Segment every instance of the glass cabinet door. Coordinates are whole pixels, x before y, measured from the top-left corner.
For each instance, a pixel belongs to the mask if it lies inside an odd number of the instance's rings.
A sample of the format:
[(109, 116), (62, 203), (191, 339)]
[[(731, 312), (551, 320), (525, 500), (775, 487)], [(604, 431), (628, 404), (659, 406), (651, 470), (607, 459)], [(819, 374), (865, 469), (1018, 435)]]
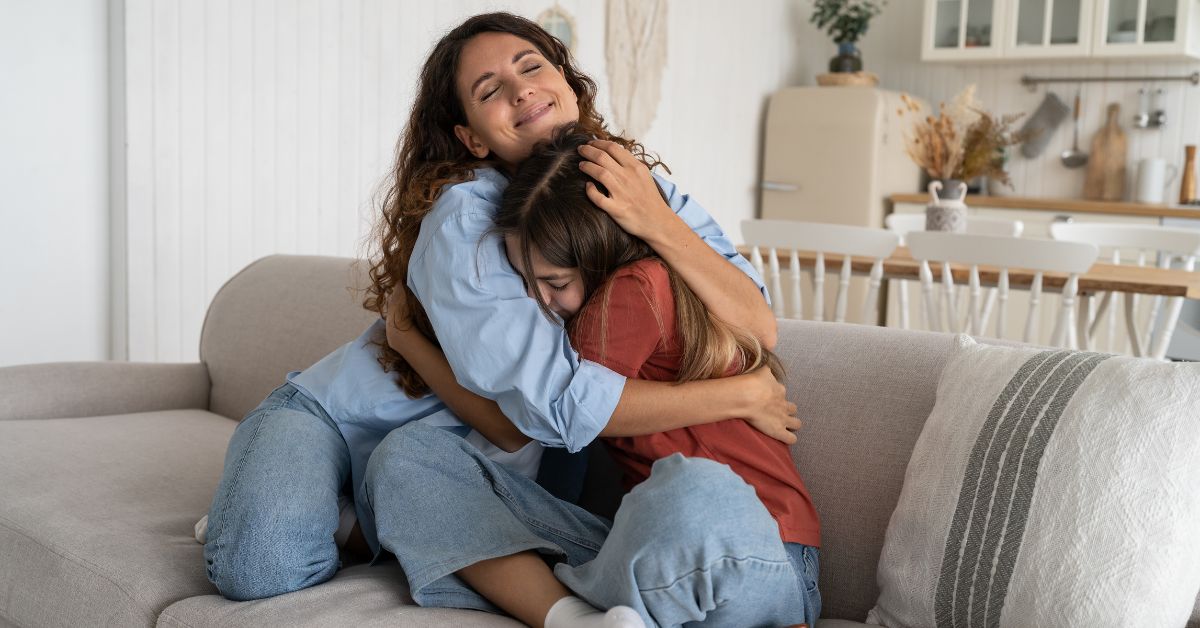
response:
[(1178, 5), (1177, 0), (1147, 0), (1145, 15), (1142, 31), (1144, 43), (1174, 42), (1176, 38), (1176, 22), (1178, 18)]
[(935, 6), (933, 41), (934, 47), (938, 49), (955, 49), (959, 48), (961, 15), (962, 11), (962, 0), (937, 0)]
[(1130, 56), (1172, 53), (1182, 51), (1181, 35), (1184, 31), (1182, 22), (1186, 16), (1180, 14), (1185, 0), (1100, 0), (1103, 13), (1098, 25), (1102, 39), (1097, 42), (1096, 53), (1102, 56)]
[(1091, 0), (1013, 0), (1012, 27), (1008, 36), (1009, 48), (1007, 52), (1010, 56), (1026, 57), (1047, 56), (1087, 55), (1091, 22)]
[(963, 44), (965, 48), (989, 48), (993, 46), (994, 16), (994, 0), (967, 0), (966, 23)]
[(1138, 36), (1137, 24), (1138, 20), (1139, 6), (1143, 0), (1105, 0), (1108, 4), (1107, 22), (1104, 40), (1106, 44), (1114, 45), (1137, 44)]
[(1171, 43), (1176, 41), (1177, 24), (1179, 4), (1177, 0), (1108, 0), (1108, 16), (1105, 41), (1109, 44), (1136, 44)]
[(998, 58), (1002, 34), (997, 18), (1000, 14), (999, 7), (1004, 4), (1004, 0), (927, 0), (926, 7), (932, 13), (926, 16), (926, 39), (923, 52), (926, 59), (943, 60), (978, 58)]

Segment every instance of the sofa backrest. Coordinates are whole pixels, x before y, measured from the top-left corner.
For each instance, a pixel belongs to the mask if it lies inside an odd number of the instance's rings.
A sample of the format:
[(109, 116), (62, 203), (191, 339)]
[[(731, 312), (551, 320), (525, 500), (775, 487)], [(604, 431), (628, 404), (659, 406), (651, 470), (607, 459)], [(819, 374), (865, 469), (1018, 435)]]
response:
[(362, 289), (367, 286), (365, 266), (348, 258), (274, 255), (255, 261), (232, 278), (217, 292), (209, 308), (200, 340), (200, 357), (207, 367), (212, 381), (209, 410), (239, 421), (274, 389), (283, 383), (288, 372), (303, 370), (336, 348), (360, 335), (377, 316), (361, 307)]
[(777, 352), (787, 372), (789, 394), (804, 424), (791, 451), (821, 518), (822, 537), (820, 581), (824, 617), (862, 621), (878, 596), (875, 575), (887, 525), (898, 499), (907, 464), (921, 430), (934, 405), (937, 382), (952, 345), (950, 335), (843, 324), (780, 320)]

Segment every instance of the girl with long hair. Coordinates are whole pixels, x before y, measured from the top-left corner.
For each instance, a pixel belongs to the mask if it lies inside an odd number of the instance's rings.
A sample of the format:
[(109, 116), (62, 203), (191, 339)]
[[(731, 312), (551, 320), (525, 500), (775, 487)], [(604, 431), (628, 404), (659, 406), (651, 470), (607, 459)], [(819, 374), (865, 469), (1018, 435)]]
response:
[[(439, 40), (424, 64), (409, 122), (398, 145), (396, 162), (375, 235), (366, 307), (381, 317), (360, 336), (302, 372), (294, 373), (239, 425), (229, 445), (224, 472), (209, 513), (205, 556), (209, 579), (231, 599), (257, 599), (296, 590), (330, 579), (340, 564), (334, 536), (339, 527), (338, 497), (349, 487), (363, 537), (376, 557), (382, 548), (382, 526), (403, 525), (403, 490), (384, 481), (368, 487), (367, 462), (394, 455), (380, 444), (394, 428), (418, 420), (462, 433), (489, 455), (535, 478), (538, 474), (540, 447), (519, 444), (527, 436), (555, 448), (577, 451), (600, 435), (632, 435), (744, 416), (765, 432), (785, 442), (794, 441), (795, 409), (768, 370), (678, 386), (629, 379), (577, 355), (562, 329), (549, 323), (525, 295), (520, 278), (505, 261), (498, 237), (485, 238), (510, 172), (560, 124), (572, 122), (645, 158), (640, 145), (610, 134), (595, 109), (595, 84), (575, 67), (566, 47), (532, 22), (507, 13), (473, 16)], [(716, 314), (745, 328), (769, 346), (775, 339), (775, 321), (763, 296), (763, 284), (710, 217), (696, 203), (664, 181), (665, 203), (646, 173), (640, 184), (610, 186), (613, 217), (629, 231), (647, 240)], [(498, 411), (465, 426), (453, 414), (479, 416), (442, 400), (438, 380), (420, 375), (387, 341), (388, 320), (401, 303), (422, 335), (443, 351), (454, 381), (498, 404)], [(620, 173), (597, 148), (589, 158), (597, 167)]]
[[(604, 438), (632, 493), (617, 512), (615, 526), (573, 505), (556, 501), (545, 490), (422, 424), (400, 429), (387, 438), (405, 453), (406, 461), (387, 476), (403, 476), (412, 518), (394, 549), (411, 582), (417, 601), (482, 608), (464, 595), (448, 598), (429, 594), (445, 586), (438, 581), (454, 572), (494, 603), (527, 623), (552, 625), (563, 605), (588, 610), (574, 595), (597, 607), (629, 606), (649, 623), (759, 626), (815, 623), (821, 605), (817, 585), (819, 526), (817, 514), (785, 444), (754, 429), (745, 420), (734, 419), (641, 435)], [(643, 241), (627, 233), (597, 205), (608, 201), (605, 187), (580, 170), (590, 168), (578, 152), (593, 138), (568, 124), (548, 143), (539, 144), (513, 175), (495, 219), (509, 258), (545, 317), (565, 327), (580, 355), (629, 378), (682, 383), (721, 378), (765, 368), (782, 377), (778, 360), (755, 336), (714, 316), (688, 284)], [(394, 331), (394, 339), (422, 372), (439, 359), (432, 345), (408, 326)], [(471, 402), (484, 408), (489, 402), (461, 389), (444, 394), (448, 403)], [(684, 564), (706, 574), (664, 587), (664, 574), (679, 574)], [(708, 499), (713, 486), (728, 487), (718, 506), (698, 509), (696, 499)], [(437, 508), (437, 495), (469, 495), (459, 508)], [(696, 474), (697, 486), (675, 486), (676, 476)], [(560, 560), (554, 575), (536, 553)], [(613, 157), (636, 168), (632, 155), (613, 150)], [(738, 556), (738, 569), (725, 569), (728, 556)], [(707, 604), (698, 590), (714, 592)], [(499, 556), (505, 547), (522, 551)], [(705, 465), (709, 459), (729, 466)]]

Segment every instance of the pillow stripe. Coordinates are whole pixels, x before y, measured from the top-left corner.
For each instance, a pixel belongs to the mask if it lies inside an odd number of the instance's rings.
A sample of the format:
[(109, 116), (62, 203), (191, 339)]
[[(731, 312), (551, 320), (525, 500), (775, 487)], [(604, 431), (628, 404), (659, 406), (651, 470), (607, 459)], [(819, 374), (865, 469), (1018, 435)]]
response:
[(1099, 364), (1113, 356), (1100, 354), (1091, 354), (1089, 358), (1074, 371), (1064, 386), (1064, 393), (1057, 395), (1027, 441), (1019, 462), (1020, 470), (1017, 484), (1011, 498), (1010, 507), (991, 585), (988, 593), (984, 625), (999, 626), (1000, 612), (1011, 580), (1027, 522), (1040, 464), (1051, 437), (1068, 403), (1085, 380)]
[(957, 627), (978, 625), (972, 606), (977, 580), (990, 577), (991, 563), (984, 564), (985, 547), (989, 544), (988, 532), (993, 531), (992, 512), (1001, 479), (1002, 465), (1011, 461), (1011, 457), (1005, 455), (1017, 429), (1026, 423), (1025, 418), (1039, 416), (1050, 399), (1059, 389), (1064, 379), (1084, 358), (1083, 354), (1071, 353), (1051, 368), (1042, 367), (1030, 382), (1035, 385), (1030, 393), (1021, 395), (998, 425), (994, 434), (988, 435), (991, 445), (985, 459), (980, 484), (982, 489), (976, 492), (963, 560), (956, 589), (954, 621)]
[[(1004, 526), (1011, 511), (1012, 493), (1020, 467), (1020, 462), (1032, 431), (1038, 420), (1061, 398), (1071, 399), (1082, 380), (1072, 385), (1072, 375), (1079, 372), (1093, 354), (1075, 353), (1065, 360), (1044, 383), (1024, 412), (1016, 414), (998, 447), (992, 449), (993, 462), (989, 476), (993, 481), (986, 503), (981, 505), (985, 514), (979, 517), (981, 533), (978, 554), (972, 559), (974, 570), (969, 596), (959, 602), (964, 611), (969, 608), (969, 619), (963, 626), (985, 626), (986, 600), (993, 577), (994, 559), (1002, 540)], [(1036, 475), (1037, 460), (1029, 467)]]
[(1010, 380), (993, 405), (969, 458), (959, 498), (948, 536), (935, 598), (935, 615), (938, 628), (949, 628), (953, 627), (955, 590), (962, 561), (964, 536), (971, 516), (975, 493), (978, 489), (983, 466), (983, 460), (991, 443), (983, 435), (993, 433), (1014, 399), (1022, 392), (1030, 379), (1038, 380), (1035, 376), (1050, 364), (1050, 368), (1067, 357), (1069, 352), (1047, 352), (1037, 353), (1023, 364)]
[(974, 445), (947, 543), (934, 607), (939, 628), (998, 625), (999, 611), (1005, 598), (1031, 504), (1032, 491), (1044, 449), (1064, 408), (1093, 369), (1109, 355), (1061, 351), (1037, 353), (1021, 367), (997, 399)]

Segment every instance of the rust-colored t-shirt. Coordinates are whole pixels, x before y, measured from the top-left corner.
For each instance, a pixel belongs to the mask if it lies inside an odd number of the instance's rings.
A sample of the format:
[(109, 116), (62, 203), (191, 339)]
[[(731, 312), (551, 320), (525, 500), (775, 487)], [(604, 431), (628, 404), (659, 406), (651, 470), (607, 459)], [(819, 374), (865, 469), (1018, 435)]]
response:
[[(654, 461), (677, 452), (689, 457), (704, 457), (726, 464), (752, 486), (779, 525), (782, 541), (820, 546), (819, 520), (809, 494), (792, 461), (788, 446), (759, 432), (742, 419), (734, 419), (643, 436), (605, 439), (616, 462), (624, 469), (627, 488), (647, 479)], [(647, 259), (620, 268), (607, 282), (607, 296), (603, 289), (584, 306), (572, 331), (572, 342), (583, 358), (597, 362), (626, 377), (646, 380), (675, 381), (682, 356), (676, 321), (675, 303), (667, 270), (660, 261)]]

